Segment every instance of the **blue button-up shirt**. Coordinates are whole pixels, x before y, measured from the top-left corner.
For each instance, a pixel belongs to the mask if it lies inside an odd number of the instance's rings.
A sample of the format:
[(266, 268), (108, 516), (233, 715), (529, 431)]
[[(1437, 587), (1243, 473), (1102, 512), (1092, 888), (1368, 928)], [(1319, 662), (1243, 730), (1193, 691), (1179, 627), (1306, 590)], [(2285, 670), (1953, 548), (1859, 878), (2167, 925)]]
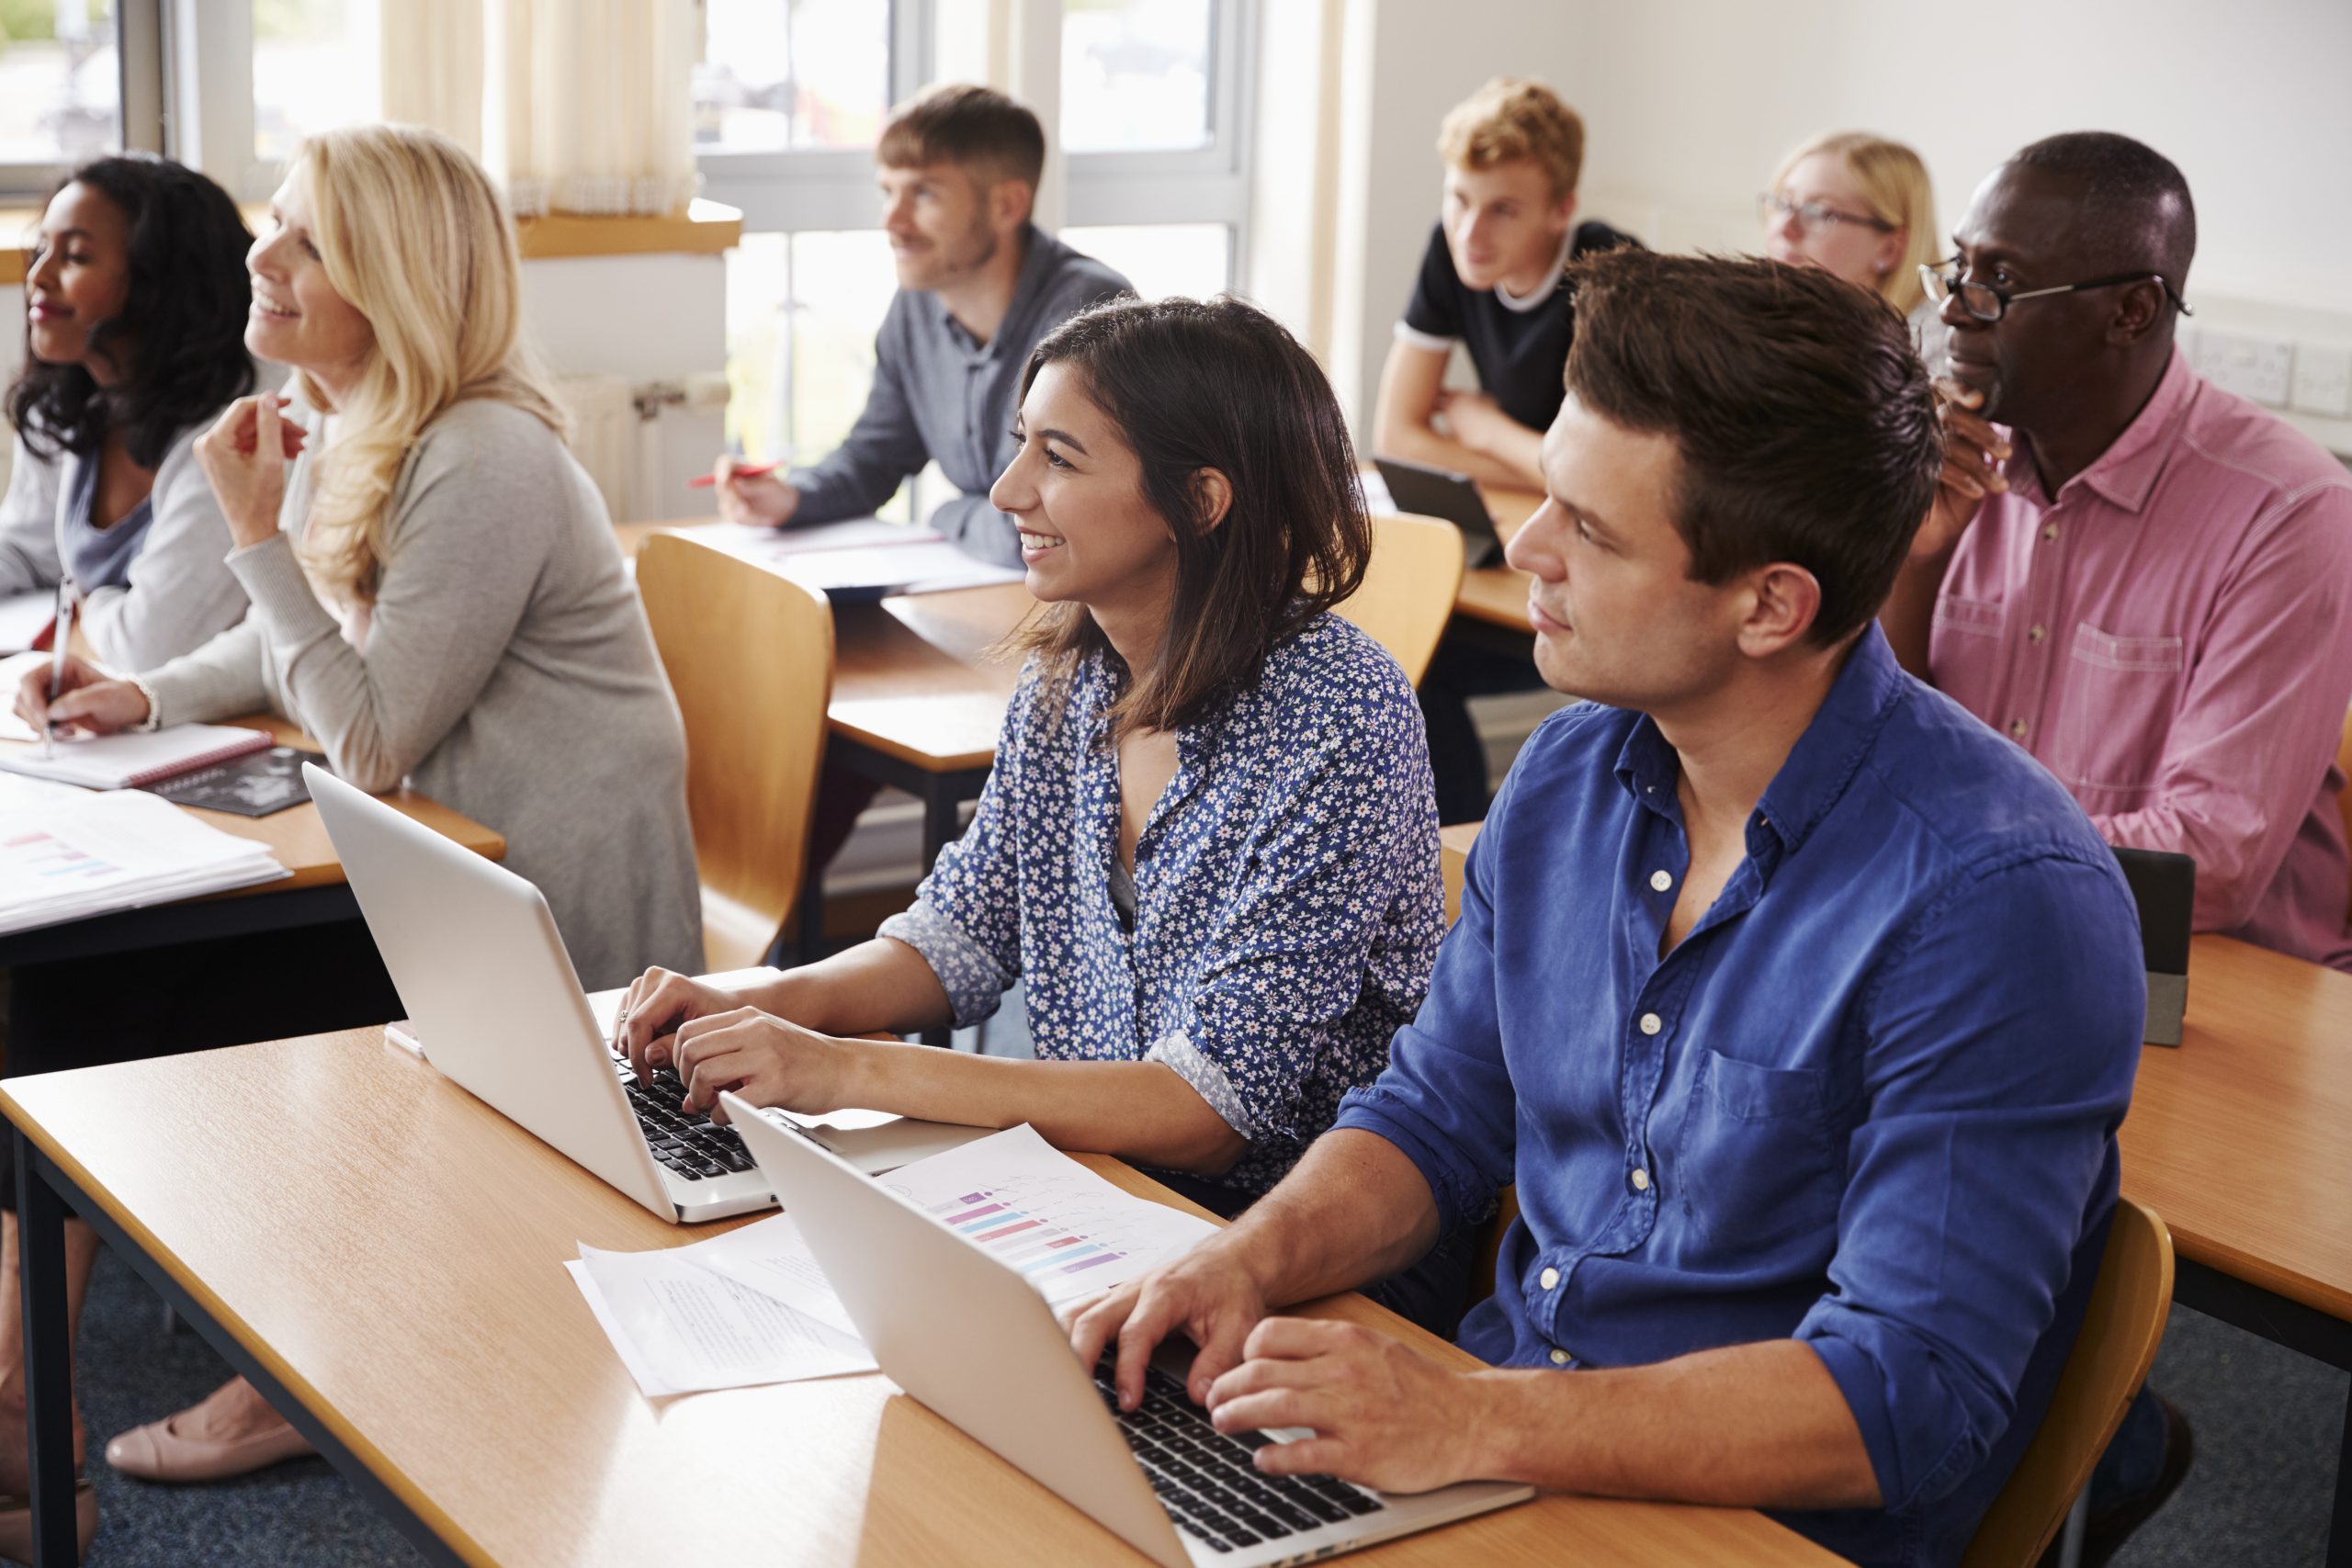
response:
[(1899, 669), (1876, 627), (1866, 632), (1746, 827), (1746, 856), (1703, 919), (1663, 958), (1660, 940), (1688, 866), (1675, 752), (1646, 716), (1588, 704), (1556, 714), (1529, 740), (1469, 858), (1460, 920), (1443, 944), (1428, 1004), (1395, 1041), (1389, 1070), (1347, 1101), (1338, 1122), (1384, 1135), (1419, 1167), (1448, 1226), (1477, 1214), (1514, 1179), (1521, 1212), (1501, 1247), (1496, 1292), (1464, 1322), (1462, 1344), (1492, 1363), (1600, 1367), (1649, 1363), (1703, 1348), (1793, 1337), (1815, 1349), (1850, 1405), (1884, 1498), (1883, 1509), (1783, 1515), (1823, 1544), (1867, 1564), (1953, 1563), (2039, 1420), (2087, 1299), (2118, 1186), (2117, 1142), (2137, 1063), (2145, 975), (2132, 901), (2110, 853), (2062, 787), (2018, 750)]
[(1101, 652), (1086, 658), (1063, 691), (1027, 667), (1004, 722), (994, 767), (969, 829), (943, 853), (911, 908), (879, 928), (922, 953), (948, 994), (959, 1026), (989, 1016), (1014, 977), (1026, 975), (1029, 1030), (1040, 1059), (1159, 1061), (1186, 1080), (1251, 1146), (1215, 1182), (1237, 1207), (1275, 1183), (1335, 1117), (1342, 1094), (1381, 1073), (1391, 1038), (1422, 1002), (1444, 924), (1436, 813), (1423, 728), (1412, 688), (1392, 657), (1357, 626), (1327, 614), (1270, 650), (1258, 680), (1177, 734), (1178, 768), (1143, 825), (1135, 851), (1136, 911), (1131, 931), (1114, 908), (1110, 885), (1123, 808), (1110, 710), (1128, 687), (1122, 665)]

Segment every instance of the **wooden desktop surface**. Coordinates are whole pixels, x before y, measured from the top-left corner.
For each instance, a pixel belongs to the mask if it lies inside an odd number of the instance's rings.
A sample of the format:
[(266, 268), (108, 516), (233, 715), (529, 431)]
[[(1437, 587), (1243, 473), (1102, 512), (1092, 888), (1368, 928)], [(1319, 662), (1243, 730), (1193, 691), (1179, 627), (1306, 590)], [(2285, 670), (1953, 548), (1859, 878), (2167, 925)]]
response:
[[(2164, 1219), (2178, 1256), (2333, 1316), (2352, 1322), (2352, 976), (2224, 936), (2208, 933), (2192, 942), (2187, 1018), (2180, 1047), (2143, 1046), (2132, 1105), (2120, 1133), (2123, 1192)], [(1451, 909), (1477, 823), (1442, 829), (1442, 858)]]
[[(209, 897), (248, 897), (344, 883), (347, 879), (315, 806), (307, 802), (258, 818), (199, 808), (185, 808), (191, 817), (224, 832), (266, 844), (290, 876)], [(503, 835), (415, 791), (402, 787), (380, 796), (390, 806), (469, 849), (493, 860), (503, 859), (506, 847)], [(227, 721), (231, 725), (267, 730), (278, 743), (315, 752), (322, 749), (298, 727), (273, 715), (258, 714)], [(25, 746), (28, 742), (0, 742), (0, 746)]]
[[(637, 1250), (698, 1240), (719, 1227), (682, 1231), (658, 1221), (369, 1030), (2, 1081), (0, 1101), (60, 1167), (468, 1562), (512, 1568), (652, 1562), (865, 1564), (1143, 1562), (1124, 1544), (874, 1374), (649, 1401), (639, 1394), (562, 1266), (580, 1244)], [(1826, 1564), (1838, 1561), (1757, 1513), (1553, 1497), (1381, 1548), (1360, 1560), (1372, 1564), (1610, 1562), (1613, 1564)], [(1315, 1309), (1419, 1335), (1359, 1297)], [(1182, 1202), (1113, 1159), (1086, 1162), (1128, 1190)], [(969, 1333), (952, 1303), (940, 1302), (941, 1333)], [(1463, 1353), (1421, 1335), (1430, 1354), (1459, 1359)]]
[(2352, 1321), (2352, 976), (2214, 933), (2192, 942), (2186, 1024), (2180, 1047), (2143, 1046), (2132, 1103), (2121, 1131), (2123, 1190), (2164, 1218), (2179, 1256), (2335, 1317)]
[[(1498, 564), (1465, 571), (1456, 599), (1456, 614), (1524, 633), (1530, 631), (1527, 606), (1531, 575), (1505, 565)], [(1508, 541), (1542, 503), (1542, 492), (1481, 486), (1481, 492), (1501, 536)]]

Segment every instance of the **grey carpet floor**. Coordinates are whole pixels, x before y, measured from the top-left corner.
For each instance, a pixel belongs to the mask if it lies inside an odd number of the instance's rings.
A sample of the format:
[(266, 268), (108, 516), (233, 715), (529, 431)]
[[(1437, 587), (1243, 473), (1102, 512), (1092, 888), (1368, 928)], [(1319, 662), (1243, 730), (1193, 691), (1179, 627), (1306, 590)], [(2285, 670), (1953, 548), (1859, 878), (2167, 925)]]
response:
[[(88, 1568), (209, 1568), (266, 1563), (321, 1568), (406, 1568), (420, 1559), (322, 1460), (304, 1460), (235, 1482), (203, 1487), (157, 1487), (114, 1474), (102, 1461), (107, 1436), (195, 1402), (225, 1379), (227, 1367), (192, 1330), (164, 1332), (160, 1302), (123, 1262), (102, 1253), (90, 1293), (81, 1342), (82, 1389), (91, 1439), (88, 1469), (99, 1490), (103, 1520)], [(2347, 1376), (2185, 1309), (2175, 1308), (2156, 1367), (2155, 1383), (2190, 1416), (2198, 1439), (2198, 1460), (2179, 1495), (2118, 1556), (2115, 1568), (2315, 1568), (2323, 1560), (2347, 1389)]]

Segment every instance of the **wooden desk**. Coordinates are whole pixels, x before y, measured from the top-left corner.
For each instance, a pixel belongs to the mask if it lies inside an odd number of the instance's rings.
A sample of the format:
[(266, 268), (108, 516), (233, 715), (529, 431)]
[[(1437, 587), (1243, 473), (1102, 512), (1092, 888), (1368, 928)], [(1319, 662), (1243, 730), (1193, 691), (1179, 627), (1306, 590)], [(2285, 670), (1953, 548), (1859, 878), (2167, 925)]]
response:
[[(22, 1199), (37, 1490), (50, 1506), (67, 1485), (60, 1192), (435, 1562), (486, 1564), (792, 1563), (1141, 1563), (1131, 1549), (874, 1374), (650, 1401), (641, 1397), (561, 1267), (581, 1243), (633, 1250), (700, 1239), (659, 1222), (369, 1030), (4, 1082), (0, 1108), (26, 1134)], [(1613, 1564), (1830, 1564), (1837, 1560), (1756, 1513), (1553, 1496), (1365, 1553), (1365, 1565), (1607, 1562)], [(1314, 1310), (1419, 1335), (1359, 1297)], [(1114, 1160), (1086, 1161), (1131, 1191), (1182, 1202)], [(50, 1515), (71, 1550), (70, 1505)], [(1463, 1354), (1420, 1335), (1434, 1355)]]
[[(1456, 616), (1514, 632), (1522, 639), (1532, 636), (1526, 612), (1531, 575), (1503, 564), (1498, 564), (1465, 571), (1456, 600)], [(1481, 492), (1501, 536), (1507, 542), (1543, 502), (1542, 492), (1481, 486)]]
[[(2176, 1301), (2346, 1371), (2352, 1371), (2352, 976), (2212, 933), (2192, 942), (2187, 1020), (2180, 1047), (2144, 1046), (2132, 1107), (2121, 1130), (2123, 1191), (2160, 1213), (2171, 1232), (2177, 1254)], [(2352, 1401), (2346, 1402), (2327, 1563), (2352, 1568)]]
[[(193, 808), (189, 815), (224, 832), (266, 844), (291, 874), (286, 878), (194, 899), (99, 915), (59, 925), (0, 935), (0, 966), (16, 967), (159, 947), (216, 937), (254, 934), (357, 918), (358, 910), (315, 805), (306, 803), (258, 818)], [(381, 797), (397, 809), (487, 858), (503, 859), (506, 848), (502, 835), (405, 786)], [(229, 722), (268, 731), (281, 743), (314, 751), (320, 748), (296, 727), (271, 715), (254, 715)]]

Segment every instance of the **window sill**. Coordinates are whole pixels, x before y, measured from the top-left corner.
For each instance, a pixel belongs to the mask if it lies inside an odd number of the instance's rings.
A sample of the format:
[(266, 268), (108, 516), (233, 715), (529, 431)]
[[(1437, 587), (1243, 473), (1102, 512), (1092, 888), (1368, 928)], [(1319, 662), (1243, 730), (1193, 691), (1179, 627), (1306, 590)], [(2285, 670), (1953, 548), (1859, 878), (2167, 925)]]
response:
[[(719, 254), (740, 243), (743, 215), (737, 209), (698, 198), (684, 212), (662, 216), (587, 217), (560, 213), (523, 220), (517, 225), (521, 254), (526, 260), (658, 254)], [(26, 258), (21, 238), (32, 234), (40, 220), (39, 209), (0, 209), (0, 287), (17, 287), (24, 282)], [(257, 220), (266, 209), (255, 206), (245, 209), (249, 223)]]

